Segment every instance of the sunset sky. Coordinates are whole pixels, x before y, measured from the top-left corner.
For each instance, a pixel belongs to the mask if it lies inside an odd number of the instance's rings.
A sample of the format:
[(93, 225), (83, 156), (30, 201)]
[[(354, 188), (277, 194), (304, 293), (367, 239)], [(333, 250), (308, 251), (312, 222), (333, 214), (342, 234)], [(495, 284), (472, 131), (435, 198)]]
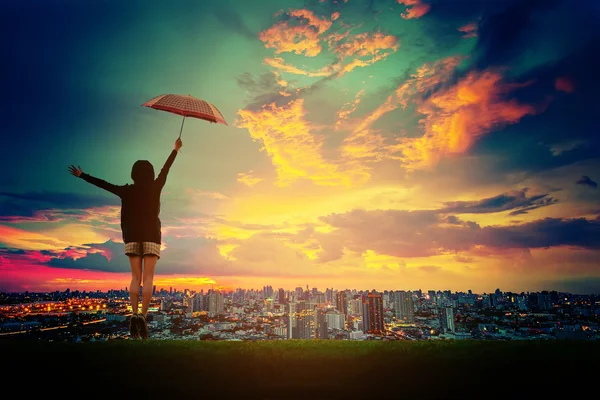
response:
[(472, 290), (476, 292), (558, 290), (585, 293), (600, 292), (600, 29), (600, 7), (598, 1), (372, 0), (332, 0), (56, 1), (9, 0), (2, 3), (2, 148), (0, 184), (0, 291), (103, 290), (127, 287), (130, 275), (119, 223), (120, 199), (68, 174), (68, 164), (80, 165), (84, 172), (119, 185), (129, 183), (133, 162), (147, 158), (159, 171), (178, 137), (181, 117), (140, 106), (147, 100), (164, 93), (189, 94), (210, 102), (220, 109), (229, 126), (188, 118), (182, 136), (184, 145), (173, 166), (163, 192), (161, 210), (163, 248), (155, 280), (157, 287), (200, 290), (211, 288), (305, 287), (392, 290)]

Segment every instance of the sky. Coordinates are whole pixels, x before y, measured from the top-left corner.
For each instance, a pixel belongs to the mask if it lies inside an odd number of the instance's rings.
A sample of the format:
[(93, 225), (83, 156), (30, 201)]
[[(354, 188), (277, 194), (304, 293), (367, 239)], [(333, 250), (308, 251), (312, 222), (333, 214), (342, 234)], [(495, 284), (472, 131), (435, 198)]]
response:
[(243, 0), (165, 1), (69, 0), (44, 1), (10, 0), (2, 2), (3, 61), (0, 65), (2, 143), (0, 186), (0, 291), (103, 290), (125, 288), (131, 279), (120, 228), (120, 199), (67, 173), (69, 164), (80, 165), (84, 172), (118, 185), (131, 183), (130, 170), (135, 160), (148, 159), (158, 171), (172, 150), (182, 122), (179, 116), (140, 105), (161, 93), (188, 94), (216, 105), (229, 125), (188, 118), (182, 131), (183, 148), (172, 167), (161, 198), (162, 250), (155, 277), (156, 287), (181, 289), (294, 287), (383, 290), (524, 291), (554, 290), (600, 294), (600, 125), (597, 96), (600, 91), (600, 2), (589, 0), (336, 0), (261, 0), (260, 4)]

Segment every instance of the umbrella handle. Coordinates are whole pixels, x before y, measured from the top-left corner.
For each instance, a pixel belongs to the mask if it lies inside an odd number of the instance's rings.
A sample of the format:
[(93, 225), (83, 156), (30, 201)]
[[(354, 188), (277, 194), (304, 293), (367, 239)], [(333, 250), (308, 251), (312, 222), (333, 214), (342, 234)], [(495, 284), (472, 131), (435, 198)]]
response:
[(182, 130), (184, 125), (185, 119), (185, 114), (183, 117), (182, 124), (180, 130), (179, 138), (181, 138)]

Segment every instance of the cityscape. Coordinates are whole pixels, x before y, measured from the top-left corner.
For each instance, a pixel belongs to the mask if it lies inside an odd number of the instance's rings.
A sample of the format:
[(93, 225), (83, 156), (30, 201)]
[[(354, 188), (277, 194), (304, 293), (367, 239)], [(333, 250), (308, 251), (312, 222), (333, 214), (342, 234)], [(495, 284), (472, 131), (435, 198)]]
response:
[[(154, 287), (148, 318), (151, 339), (248, 341), (301, 339), (310, 340), (373, 340), (396, 341), (451, 340), (596, 340), (600, 338), (600, 296), (575, 294), (553, 291), (512, 293), (496, 289), (493, 293), (453, 292), (446, 290), (383, 291), (350, 289), (342, 290), (311, 288), (307, 285), (290, 290), (265, 286), (261, 289), (199, 290)], [(70, 290), (41, 293), (28, 292), (14, 293), (0, 293), (0, 340), (20, 340), (86, 342), (130, 339), (128, 325), (131, 309), (128, 287), (107, 292)]]

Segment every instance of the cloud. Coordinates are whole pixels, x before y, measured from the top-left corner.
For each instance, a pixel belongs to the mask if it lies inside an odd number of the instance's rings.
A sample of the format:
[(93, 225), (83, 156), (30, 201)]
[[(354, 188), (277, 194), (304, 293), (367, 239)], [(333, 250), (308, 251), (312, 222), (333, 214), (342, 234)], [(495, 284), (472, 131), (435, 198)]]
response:
[(440, 212), (447, 213), (492, 213), (513, 210), (509, 215), (514, 215), (526, 213), (531, 210), (551, 205), (557, 203), (557, 200), (549, 196), (549, 194), (543, 194), (527, 197), (527, 188), (517, 191), (513, 191), (496, 196), (476, 201), (462, 201), (444, 202), (445, 207), (439, 210)]
[(254, 140), (259, 141), (263, 144), (263, 148), (271, 158), (272, 162), (276, 169), (278, 178), (276, 185), (281, 186), (287, 186), (299, 179), (308, 179), (319, 185), (334, 186), (339, 185), (350, 186), (355, 183), (368, 179), (368, 174), (356, 166), (340, 166), (325, 159), (322, 155), (323, 137), (312, 133), (311, 125), (305, 118), (304, 99), (299, 99), (280, 107), (272, 104), (263, 107), (261, 111), (242, 110), (238, 112), (239, 118), (236, 122), (237, 127), (246, 128)]
[(364, 94), (364, 90), (360, 90), (355, 96), (352, 102), (344, 104), (344, 105), (337, 113), (337, 119), (335, 127), (336, 131), (341, 127), (351, 114), (355, 112), (357, 107), (361, 100), (361, 98)]
[(469, 221), (460, 221), (460, 224), (445, 224), (445, 218), (435, 210), (407, 211), (403, 210), (355, 210), (346, 213), (326, 215), (319, 219), (332, 226), (335, 230), (328, 234), (337, 237), (341, 246), (357, 253), (362, 253), (368, 250), (397, 257), (428, 257), (447, 254), (451, 255), (466, 254), (490, 256), (507, 250), (516, 249), (543, 248), (559, 246), (572, 246), (589, 249), (600, 249), (600, 220), (590, 220), (582, 218), (547, 218), (517, 225), (501, 226), (482, 226)]
[(402, 4), (406, 6), (405, 12), (401, 14), (402, 18), (407, 19), (414, 19), (422, 17), (430, 11), (431, 7), (429, 4), (423, 2), (423, 0), (397, 0), (398, 4)]
[(411, 170), (432, 166), (444, 156), (462, 154), (468, 151), (478, 138), (492, 130), (517, 122), (527, 115), (534, 115), (542, 111), (543, 107), (523, 104), (513, 99), (505, 99), (506, 95), (515, 89), (528, 85), (530, 83), (517, 84), (505, 83), (499, 71), (471, 71), (454, 85), (439, 90), (417, 105), (417, 111), (425, 116), (421, 121), (424, 131), (424, 136), (412, 138), (401, 138), (403, 161), (404, 168)]
[(470, 23), (466, 24), (458, 28), (458, 32), (459, 31), (464, 33), (463, 38), (470, 38), (477, 37), (477, 33), (478, 25), (475, 21)]
[(318, 55), (322, 51), (321, 36), (331, 27), (332, 22), (326, 19), (317, 17), (311, 10), (299, 9), (301, 10), (290, 10), (286, 14), (290, 19), (276, 24), (264, 31), (260, 32), (259, 37), (267, 48), (274, 48), (276, 54), (284, 52), (291, 52), (311, 57)]
[(575, 91), (573, 80), (568, 77), (560, 77), (556, 78), (555, 83), (555, 89), (558, 91), (562, 91), (566, 93), (571, 93)]
[(379, 161), (386, 159), (401, 160), (402, 143), (390, 143), (380, 134), (371, 130), (371, 126), (384, 115), (400, 107), (406, 108), (410, 99), (416, 100), (418, 95), (423, 96), (436, 87), (450, 78), (454, 70), (462, 59), (458, 57), (449, 57), (430, 64), (425, 64), (400, 85), (396, 89), (384, 102), (366, 115), (355, 118), (355, 123), (351, 134), (345, 137), (342, 144), (341, 152), (344, 157), (352, 159), (358, 158), (364, 161)]
[(593, 181), (589, 176), (582, 176), (576, 183), (576, 184), (589, 186), (590, 187), (594, 189), (596, 189), (598, 185), (597, 182)]
[(189, 196), (190, 194), (192, 198), (207, 198), (217, 200), (226, 200), (229, 198), (228, 197), (221, 193), (217, 192), (210, 192), (197, 189), (193, 189), (189, 188), (185, 190)]
[(251, 174), (252, 171), (249, 172), (251, 173), (238, 173), (237, 176), (237, 181), (242, 183), (250, 187), (253, 186), (264, 179), (260, 178), (259, 178)]
[(477, 50), (480, 55), (480, 67), (507, 63), (516, 53), (525, 49), (530, 42), (531, 38), (527, 37), (534, 20), (537, 14), (542, 13), (554, 8), (560, 0), (526, 0), (524, 1), (514, 1), (497, 13), (489, 13), (483, 17), (479, 27), (478, 34)]
[(399, 46), (398, 39), (392, 35), (387, 35), (381, 32), (370, 33), (366, 32), (351, 36), (347, 36), (349, 31), (342, 35), (334, 34), (328, 37), (329, 45), (332, 49), (332, 53), (337, 55), (336, 61), (315, 71), (308, 71), (287, 63), (282, 57), (265, 58), (265, 63), (281, 72), (312, 77), (332, 77), (337, 78), (359, 67), (366, 67), (374, 63), (384, 59), (394, 52), (398, 50)]
[(90, 208), (121, 205), (119, 199), (114, 196), (107, 196), (85, 195), (76, 193), (44, 191), (36, 192), (25, 192), (21, 193), (17, 192), (0, 191), (0, 216), (5, 217), (16, 215), (18, 216), (29, 217), (33, 216), (42, 209), (61, 209)]

